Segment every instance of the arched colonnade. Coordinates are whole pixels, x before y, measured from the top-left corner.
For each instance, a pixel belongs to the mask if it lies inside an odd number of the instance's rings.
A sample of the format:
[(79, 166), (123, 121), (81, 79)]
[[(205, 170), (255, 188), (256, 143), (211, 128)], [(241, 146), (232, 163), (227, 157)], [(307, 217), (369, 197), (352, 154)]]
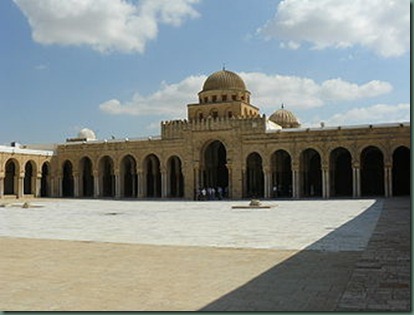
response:
[[(87, 156), (82, 157), (78, 162), (73, 161), (68, 159), (63, 162), (60, 179), (61, 183), (59, 195), (66, 197), (120, 198), (180, 198), (184, 197), (184, 181), (182, 161), (176, 154), (169, 157), (164, 165), (156, 154), (149, 154), (141, 162), (131, 154), (127, 154), (118, 161), (109, 155), (105, 155), (95, 160)], [(73, 167), (77, 163), (77, 169)]]
[[(195, 191), (203, 187), (221, 187), (224, 193), (231, 197), (235, 167), (234, 160), (242, 158), (241, 175), (241, 198), (304, 198), (319, 197), (326, 198), (337, 197), (394, 196), (410, 194), (410, 148), (399, 145), (386, 153), (379, 146), (370, 145), (353, 151), (341, 146), (334, 148), (324, 155), (316, 148), (309, 147), (294, 155), (287, 149), (277, 149), (267, 156), (259, 150), (252, 150), (242, 157), (236, 156), (234, 152), (229, 152), (223, 142), (216, 140), (206, 144), (200, 152), (200, 163), (194, 170), (194, 182), (187, 182), (182, 158), (174, 154), (162, 160), (157, 154), (152, 153), (139, 160), (130, 153), (117, 159), (108, 154), (94, 159), (86, 155), (77, 160), (66, 159), (52, 172), (52, 161), (23, 160), (11, 157), (5, 160), (0, 169), (0, 196), (71, 197), (108, 198), (184, 198), (186, 184)], [(233, 160), (233, 167), (228, 163)]]
[(325, 160), (319, 151), (313, 148), (308, 148), (300, 152), (295, 161), (287, 151), (282, 149), (272, 153), (270, 160), (270, 165), (263, 166), (264, 157), (258, 152), (249, 153), (245, 161), (243, 193), (243, 197), (262, 197), (266, 198), (289, 197), (297, 198), (320, 197), (326, 198), (335, 197), (396, 196), (410, 194), (410, 149), (404, 146), (398, 146), (388, 159), (379, 147), (373, 146), (366, 146), (359, 152), (358, 156), (353, 156), (347, 148), (338, 147), (330, 151)]
[(14, 158), (8, 158), (3, 166), (3, 172), (0, 172), (0, 197), (22, 197), (26, 196), (35, 197), (48, 197), (52, 195), (51, 170), (51, 165), (49, 161), (44, 161), (39, 163), (31, 159), (22, 161)]

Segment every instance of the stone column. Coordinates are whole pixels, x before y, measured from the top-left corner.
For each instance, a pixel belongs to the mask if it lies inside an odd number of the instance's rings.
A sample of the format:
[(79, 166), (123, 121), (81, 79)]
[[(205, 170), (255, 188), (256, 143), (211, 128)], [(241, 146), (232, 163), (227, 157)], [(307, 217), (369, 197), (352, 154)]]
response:
[(294, 177), (295, 185), (294, 183), (295, 197), (296, 199), (300, 198), (301, 194), (300, 189), (300, 172), (297, 168), (297, 170), (294, 170)]
[(137, 190), (138, 198), (144, 198), (144, 180), (143, 171), (140, 169), (138, 169), (137, 172), (137, 186), (138, 184)]
[(389, 175), (389, 197), (392, 197), (393, 195), (393, 179), (392, 181), (393, 177), (392, 166), (389, 166), (388, 171), (389, 173), (388, 177)]
[(271, 185), (272, 183), (270, 169), (269, 167), (265, 167), (264, 169), (263, 167), (264, 177), (264, 198), (267, 199), (271, 198), (271, 190), (272, 192)]
[(299, 197), (300, 199), (300, 188), (299, 169), (299, 165), (296, 165), (292, 164), (292, 198), (298, 199)]
[(57, 177), (57, 189), (58, 195), (59, 197), (63, 197), (63, 178), (64, 177), (61, 176)]
[(358, 164), (354, 164), (352, 168), (353, 174), (352, 172), (353, 184), (353, 196), (354, 198), (358, 198), (361, 196), (360, 187), (360, 168)]
[(56, 189), (55, 185), (56, 179), (53, 175), (52, 178), (50, 180), (50, 196), (52, 197), (56, 197), (57, 193), (56, 195)]
[(95, 198), (99, 198), (100, 196), (100, 188), (99, 190), (100, 184), (99, 186), (100, 182), (99, 172), (97, 171), (93, 171), (94, 185), (94, 190), (93, 197)]
[(74, 197), (76, 198), (80, 196), (80, 177), (78, 172), (73, 172), (73, 179), (74, 187), (73, 185), (74, 193)]
[(234, 194), (233, 189), (233, 187), (236, 187), (233, 184), (233, 178), (232, 165), (228, 163), (226, 164), (228, 171), (228, 198), (231, 199)]
[(197, 199), (197, 195), (200, 188), (199, 177), (199, 173), (200, 171), (198, 167), (196, 166), (193, 167), (194, 181), (194, 187), (193, 191), (195, 201)]
[(114, 194), (116, 199), (119, 199), (121, 196), (121, 186), (120, 175), (120, 171), (118, 170), (114, 170), (114, 183), (115, 189)]
[(167, 186), (168, 182), (167, 175), (167, 171), (163, 168), (161, 171), (161, 198), (167, 198), (168, 194), (168, 188)]
[(0, 176), (0, 199), (3, 198), (4, 194), (4, 176), (2, 173)]
[(322, 196), (325, 200), (326, 199), (330, 197), (330, 187), (329, 172), (329, 168), (326, 166), (322, 168)]
[(384, 166), (384, 193), (385, 197), (389, 197), (392, 196), (392, 178), (391, 169), (392, 169), (391, 165), (388, 165), (388, 164)]
[(327, 190), (326, 187), (327, 182), (326, 177), (326, 172), (324, 168), (321, 169), (322, 177), (322, 198), (326, 199), (327, 198), (326, 195)]
[(193, 167), (189, 167), (188, 163), (183, 162), (182, 166), (183, 184), (183, 197), (187, 200), (193, 200), (195, 196), (194, 178), (194, 174)]
[(40, 197), (41, 195), (41, 187), (42, 177), (42, 173), (37, 173), (36, 179), (35, 182), (35, 197)]
[(18, 176), (17, 193), (18, 198), (19, 198), (23, 197), (24, 193), (24, 173), (21, 173), (19, 177)]

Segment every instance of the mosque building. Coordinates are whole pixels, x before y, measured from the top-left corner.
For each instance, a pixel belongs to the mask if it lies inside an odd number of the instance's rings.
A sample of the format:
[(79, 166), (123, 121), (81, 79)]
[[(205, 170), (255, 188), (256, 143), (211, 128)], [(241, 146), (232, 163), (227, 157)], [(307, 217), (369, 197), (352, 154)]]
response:
[(43, 197), (110, 198), (181, 198), (189, 200), (197, 199), (203, 189), (214, 188), (217, 197), (230, 199), (253, 198), (321, 198), (379, 196), (387, 197), (410, 194), (410, 122), (333, 127), (303, 128), (293, 113), (286, 108), (277, 109), (269, 118), (261, 114), (259, 108), (250, 103), (250, 93), (241, 77), (236, 73), (223, 69), (212, 74), (207, 78), (198, 96), (198, 103), (187, 105), (187, 119), (161, 122), (161, 136), (143, 139), (112, 139), (98, 140), (92, 130), (84, 129), (76, 137), (48, 148), (15, 144), (0, 147), (0, 198)]

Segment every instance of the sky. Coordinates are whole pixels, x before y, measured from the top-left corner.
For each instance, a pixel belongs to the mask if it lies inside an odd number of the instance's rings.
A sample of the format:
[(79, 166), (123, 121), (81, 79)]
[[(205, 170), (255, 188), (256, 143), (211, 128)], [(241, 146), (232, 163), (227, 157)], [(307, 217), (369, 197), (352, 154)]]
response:
[(68, 138), (76, 137), (81, 128), (90, 128), (99, 138), (135, 138), (160, 135), (160, 121), (186, 118), (186, 105), (197, 102), (197, 95), (208, 75), (225, 68), (240, 75), (251, 93), (251, 103), (269, 116), (283, 105), (298, 117), (303, 126), (319, 126), (322, 121), (327, 126), (370, 124), (410, 121), (410, 0), (137, 0), (1, 0), (0, 6), (0, 145), (16, 141), (23, 144), (62, 143)]

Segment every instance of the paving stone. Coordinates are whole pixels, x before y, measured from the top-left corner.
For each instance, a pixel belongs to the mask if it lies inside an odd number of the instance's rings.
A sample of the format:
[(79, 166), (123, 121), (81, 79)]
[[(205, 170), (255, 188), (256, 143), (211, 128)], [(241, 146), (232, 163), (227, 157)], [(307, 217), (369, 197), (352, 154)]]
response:
[[(36, 209), (0, 208), (0, 236), (107, 242), (131, 243), (159, 245), (196, 246), (254, 248), (265, 248), (295, 250), (305, 249), (330, 251), (361, 250), (366, 246), (382, 208), (382, 202), (371, 199), (355, 200), (263, 201), (263, 204), (274, 205), (271, 209), (259, 210), (255, 209), (241, 210), (232, 209), (233, 205), (248, 203), (246, 201), (184, 202), (169, 202), (98, 200), (66, 200), (36, 201)], [(355, 218), (354, 224), (345, 224)], [(108, 213), (118, 213), (118, 215), (105, 215)]]
[[(356, 299), (351, 299), (348, 297), (360, 297), (360, 300), (366, 300), (366, 305), (362, 308), (362, 304), (359, 310), (374, 311), (383, 311), (387, 310), (400, 311), (411, 311), (411, 247), (410, 232), (411, 210), (408, 198), (394, 198), (384, 200), (384, 208), (369, 242), (360, 259), (355, 265), (355, 269), (339, 304), (336, 310), (347, 310), (352, 309), (355, 304)], [(366, 288), (366, 290), (361, 290), (361, 288)]]
[(371, 199), (351, 200), (274, 201), (278, 206), (266, 211), (231, 211), (232, 202), (174, 202), (71, 200), (36, 201), (41, 207), (32, 209), (0, 208), (0, 246), (4, 249), (0, 261), (0, 310), (130, 310), (274, 311), (406, 311), (411, 309), (411, 268), (410, 212), (408, 197), (376, 201)]

